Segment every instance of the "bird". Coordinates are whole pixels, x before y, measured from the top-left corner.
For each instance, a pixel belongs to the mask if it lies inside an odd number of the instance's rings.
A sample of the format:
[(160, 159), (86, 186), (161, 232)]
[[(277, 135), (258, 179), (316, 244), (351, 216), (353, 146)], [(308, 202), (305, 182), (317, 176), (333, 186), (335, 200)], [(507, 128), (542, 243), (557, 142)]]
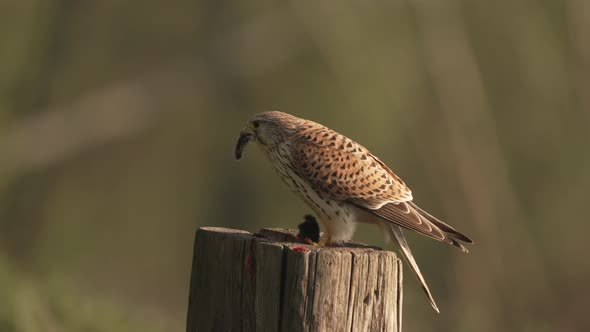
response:
[(352, 239), (357, 224), (362, 223), (378, 225), (387, 239), (393, 242), (415, 274), (431, 306), (436, 312), (440, 311), (407, 243), (402, 229), (410, 230), (452, 246), (463, 252), (469, 252), (463, 243), (473, 244), (473, 240), (427, 212), (414, 203), (412, 191), (387, 165), (359, 143), (321, 124), (286, 113), (278, 111), (269, 111), (256, 114), (249, 119), (245, 128), (241, 131), (235, 149), (235, 158), (240, 160), (248, 142), (255, 142), (280, 177), (314, 212), (322, 224), (324, 232), (318, 244), (322, 246), (338, 246)]

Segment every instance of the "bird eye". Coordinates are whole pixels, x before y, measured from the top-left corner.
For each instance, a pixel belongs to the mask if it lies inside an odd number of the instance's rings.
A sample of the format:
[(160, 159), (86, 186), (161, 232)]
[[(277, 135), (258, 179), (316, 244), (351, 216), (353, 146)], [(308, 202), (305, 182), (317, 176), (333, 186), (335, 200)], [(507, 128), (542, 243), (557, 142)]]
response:
[(252, 124), (253, 128), (258, 128), (260, 126), (260, 122), (258, 121), (253, 121)]

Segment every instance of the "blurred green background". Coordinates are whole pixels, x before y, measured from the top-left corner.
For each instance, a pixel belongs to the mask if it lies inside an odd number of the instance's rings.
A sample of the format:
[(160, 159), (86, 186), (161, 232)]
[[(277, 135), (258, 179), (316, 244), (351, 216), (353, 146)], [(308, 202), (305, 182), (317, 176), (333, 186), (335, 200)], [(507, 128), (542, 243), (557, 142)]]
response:
[[(442, 312), (435, 315), (411, 275), (406, 272), (404, 326), (409, 331), (587, 331), (590, 270), (587, 250), (590, 143), (590, 2), (582, 0), (509, 0), (235, 1), (143, 1), (7, 0), (0, 2), (0, 331), (182, 331), (184, 327), (194, 232), (198, 226), (217, 225), (255, 231), (264, 226), (294, 227), (309, 210), (280, 182), (257, 149), (250, 146), (243, 161), (232, 160), (236, 137), (250, 115), (274, 108), (323, 123), (362, 143), (394, 169), (413, 189), (415, 202), (476, 240), (468, 256), (423, 237), (409, 235), (417, 258)], [(377, 245), (384, 245), (379, 229), (362, 225), (355, 239)]]

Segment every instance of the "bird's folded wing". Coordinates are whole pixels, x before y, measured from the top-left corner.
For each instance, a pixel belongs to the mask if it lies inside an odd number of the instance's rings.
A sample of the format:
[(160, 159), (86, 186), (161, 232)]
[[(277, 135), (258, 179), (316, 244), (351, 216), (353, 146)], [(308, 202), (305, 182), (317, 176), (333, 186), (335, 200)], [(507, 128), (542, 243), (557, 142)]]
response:
[(402, 180), (397, 176), (367, 150), (359, 144), (325, 127), (306, 130), (302, 130), (292, 142), (290, 154), (295, 171), (317, 189), (329, 194), (335, 200), (355, 200), (359, 205), (369, 209), (377, 209), (388, 203), (398, 203), (412, 200), (412, 193)]
[[(423, 215), (418, 207), (411, 203), (412, 193), (402, 180), (396, 175), (380, 160), (359, 144), (325, 127), (316, 127), (300, 131), (292, 142), (290, 154), (293, 166), (299, 175), (310, 183), (314, 189), (328, 195), (333, 199), (351, 203), (387, 221), (417, 232), (429, 237), (455, 246), (466, 252), (463, 246), (455, 241), (454, 237), (464, 241), (469, 239), (449, 234), (447, 229), (442, 229), (430, 220), (431, 216), (427, 214)], [(452, 231), (451, 227), (441, 222), (441, 226), (447, 226)]]

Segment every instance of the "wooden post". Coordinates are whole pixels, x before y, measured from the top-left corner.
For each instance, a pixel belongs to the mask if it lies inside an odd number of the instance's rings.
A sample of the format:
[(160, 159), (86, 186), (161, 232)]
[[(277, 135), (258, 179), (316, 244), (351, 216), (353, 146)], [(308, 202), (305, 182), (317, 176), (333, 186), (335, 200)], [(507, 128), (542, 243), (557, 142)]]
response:
[(394, 253), (354, 243), (341, 247), (322, 248), (298, 243), (294, 236), (295, 232), (281, 229), (264, 229), (257, 235), (245, 231), (223, 228), (205, 227), (197, 230), (196, 235), (191, 276), (187, 323), (187, 332), (230, 331), (401, 331), (402, 293), (402, 274), (401, 263)]

